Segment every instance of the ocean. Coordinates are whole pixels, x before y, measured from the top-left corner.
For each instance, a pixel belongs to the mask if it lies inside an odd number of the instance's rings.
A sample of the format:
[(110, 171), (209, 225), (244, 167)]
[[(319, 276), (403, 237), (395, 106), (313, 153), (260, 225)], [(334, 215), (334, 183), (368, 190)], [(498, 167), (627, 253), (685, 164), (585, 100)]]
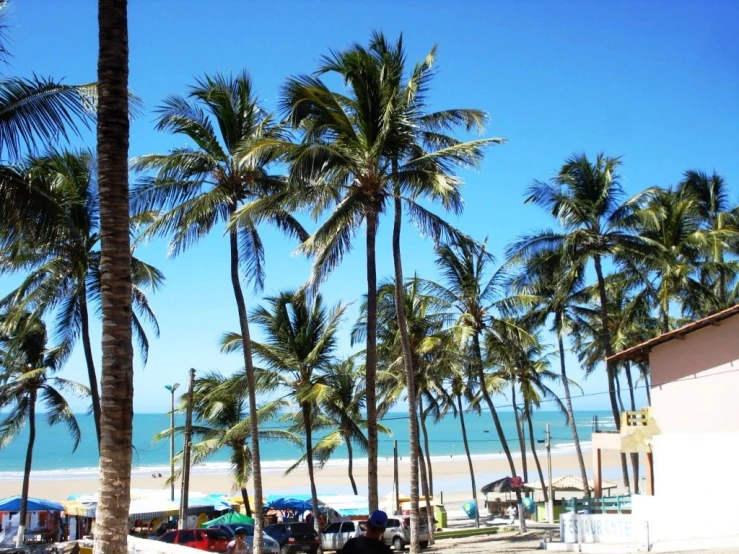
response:
[[(77, 450), (72, 453), (72, 441), (63, 425), (49, 427), (41, 414), (38, 420), (32, 474), (34, 479), (76, 479), (97, 477), (98, 463), (93, 420), (90, 414), (79, 414), (78, 419), (82, 432), (82, 440)], [(143, 413), (134, 415), (134, 475), (146, 476), (155, 473), (169, 474), (169, 440), (153, 442), (153, 437), (170, 426), (169, 414), (151, 414)], [(446, 460), (465, 455), (459, 420), (450, 415), (437, 422), (428, 419), (429, 449), (433, 460)], [(489, 412), (484, 412), (480, 415), (465, 413), (465, 420), (471, 452), (475, 458), (491, 459), (504, 457)], [(535, 438), (544, 440), (546, 424), (550, 424), (553, 455), (575, 452), (570, 428), (561, 412), (537, 411), (534, 418)], [(389, 413), (382, 423), (392, 431), (392, 435), (379, 434), (379, 456), (381, 464), (392, 464), (393, 441), (398, 440), (399, 456), (406, 457), (409, 451), (407, 420), (405, 412)], [(260, 444), (263, 471), (283, 471), (301, 455), (299, 447), (279, 441), (264, 441)], [(12, 444), (0, 451), (0, 480), (17, 480), (22, 478), (28, 434), (26, 429)], [(612, 415), (606, 411), (578, 411), (575, 417), (584, 450), (589, 448), (594, 417), (598, 417), (599, 427), (604, 430), (615, 429)], [(229, 473), (228, 451), (224, 449), (204, 463), (194, 467), (192, 473)], [(512, 412), (500, 412), (501, 423), (514, 455), (520, 451)], [(347, 453), (345, 448), (337, 450), (329, 465), (345, 466)], [(360, 451), (355, 462), (357, 466), (367, 465)], [(180, 451), (182, 438), (178, 437), (175, 446)], [(282, 427), (282, 423), (274, 422), (269, 427)], [(541, 443), (538, 448), (543, 451), (545, 446)], [(175, 424), (182, 425), (182, 417)]]

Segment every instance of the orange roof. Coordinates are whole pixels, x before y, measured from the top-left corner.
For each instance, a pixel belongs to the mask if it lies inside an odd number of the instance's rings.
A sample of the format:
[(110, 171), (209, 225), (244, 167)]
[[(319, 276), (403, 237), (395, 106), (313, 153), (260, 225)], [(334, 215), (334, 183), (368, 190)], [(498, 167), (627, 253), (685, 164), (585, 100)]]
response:
[(606, 359), (609, 360), (633, 360), (645, 358), (653, 347), (671, 340), (682, 338), (688, 334), (710, 325), (718, 325), (720, 321), (739, 314), (739, 304), (733, 306), (711, 315), (688, 324), (680, 328), (658, 336), (632, 347), (622, 351)]

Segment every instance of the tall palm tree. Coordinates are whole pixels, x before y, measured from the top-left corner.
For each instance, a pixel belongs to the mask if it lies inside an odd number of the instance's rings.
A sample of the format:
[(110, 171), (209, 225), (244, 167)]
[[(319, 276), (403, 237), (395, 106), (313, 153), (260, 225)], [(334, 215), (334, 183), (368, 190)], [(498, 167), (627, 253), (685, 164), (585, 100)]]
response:
[(36, 431), (37, 402), (41, 400), (49, 426), (61, 423), (66, 426), (73, 438), (73, 452), (77, 449), (81, 436), (80, 429), (70, 406), (62, 393), (67, 390), (78, 396), (86, 395), (86, 387), (72, 381), (52, 376), (60, 367), (58, 352), (46, 350), (47, 335), (45, 325), (39, 318), (26, 312), (9, 322), (5, 313), (0, 319), (0, 409), (7, 413), (0, 423), (0, 450), (14, 441), (27, 424), (29, 432), (21, 493), (20, 524), (15, 546), (20, 547), (24, 540), (29, 485)]
[[(192, 434), (199, 440), (192, 445), (192, 456), (191, 463), (195, 465), (204, 461), (223, 449), (229, 449), (233, 482), (241, 493), (247, 515), (252, 516), (252, 512), (246, 485), (252, 474), (252, 455), (249, 446), (250, 441), (251, 425), (245, 406), (248, 395), (244, 386), (245, 377), (241, 372), (226, 378), (214, 370), (195, 380), (193, 391), (193, 415), (198, 424), (192, 425)], [(301, 439), (287, 430), (263, 428), (259, 430), (259, 441), (282, 440), (302, 445)], [(274, 401), (258, 408), (257, 415), (261, 426), (277, 417), (286, 404), (282, 401)], [(154, 437), (154, 441), (167, 440), (174, 434), (183, 434), (185, 430), (183, 426), (165, 429)], [(180, 411), (186, 409), (186, 399), (181, 406)]]
[[(257, 355), (266, 365), (264, 382), (275, 388), (283, 387), (296, 403), (303, 425), (292, 430), (305, 430), (305, 451), (311, 490), (313, 513), (318, 515), (318, 503), (314, 472), (312, 432), (314, 415), (317, 407), (330, 392), (325, 377), (326, 368), (332, 362), (337, 340), (336, 334), (345, 309), (344, 305), (338, 305), (329, 310), (323, 305), (322, 295), (318, 294), (310, 302), (304, 291), (286, 291), (277, 296), (266, 298), (267, 306), (260, 306), (252, 314), (252, 321), (262, 328), (265, 338), (264, 342), (253, 342), (252, 347)], [(241, 349), (243, 343), (232, 333), (224, 339), (224, 350)], [(315, 516), (314, 524), (319, 532), (319, 520)]]
[[(366, 419), (363, 413), (365, 402), (365, 395), (362, 369), (356, 365), (352, 357), (328, 364), (324, 374), (325, 384), (329, 391), (323, 396), (313, 417), (312, 432), (325, 432), (326, 434), (317, 441), (313, 449), (314, 462), (322, 469), (340, 446), (346, 445), (348, 460), (347, 471), (354, 495), (359, 495), (353, 473), (354, 453), (355, 445), (366, 453), (367, 447), (367, 439), (364, 432), (366, 428)], [(287, 471), (289, 472), (307, 461), (306, 453)], [(378, 431), (388, 433), (388, 429), (378, 424)], [(302, 421), (297, 421), (298, 424), (302, 425)], [(305, 434), (305, 429), (300, 430)]]
[[(623, 193), (618, 172), (621, 162), (619, 158), (607, 156), (600, 153), (592, 163), (584, 153), (567, 159), (557, 175), (548, 182), (535, 181), (529, 189), (526, 202), (534, 203), (549, 211), (562, 228), (563, 232), (544, 230), (534, 235), (523, 238), (513, 245), (512, 250), (527, 255), (554, 248), (564, 248), (575, 264), (586, 264), (592, 261), (597, 279), (598, 305), (601, 322), (599, 339), (603, 347), (611, 407), (616, 426), (620, 428), (620, 413), (616, 390), (616, 373), (615, 362), (609, 358), (614, 354), (609, 319), (609, 301), (606, 290), (603, 261), (618, 253), (622, 257), (640, 253), (647, 254), (650, 248), (637, 236), (623, 228), (623, 221), (632, 207), (627, 203), (621, 206), (620, 201)], [(624, 484), (628, 488), (628, 472), (624, 455), (622, 461)]]
[[(255, 493), (255, 554), (261, 554), (263, 529), (261, 467), (259, 446), (256, 389), (247, 307), (241, 280), (242, 272), (252, 281), (256, 292), (262, 289), (264, 278), (264, 249), (257, 225), (264, 220), (290, 235), (303, 240), (309, 236), (288, 210), (289, 187), (285, 178), (269, 173), (282, 151), (271, 145), (285, 141), (284, 128), (261, 107), (248, 74), (243, 72), (235, 76), (213, 75), (198, 79), (186, 97), (169, 96), (158, 110), (157, 129), (180, 135), (192, 141), (195, 146), (176, 148), (166, 154), (151, 154), (134, 159), (132, 166), (138, 172), (154, 172), (141, 178), (135, 190), (135, 211), (157, 210), (160, 214), (145, 232), (149, 235), (171, 235), (171, 251), (175, 256), (188, 248), (220, 224), (226, 225), (229, 240), (231, 281), (237, 308), (249, 399), (252, 462)], [(236, 211), (247, 206), (254, 208), (235, 217)]]
[(481, 342), (481, 336), (491, 323), (491, 316), (502, 281), (501, 274), (496, 272), (490, 277), (486, 276), (493, 259), (484, 244), (478, 245), (463, 241), (440, 245), (437, 249), (436, 264), (442, 274), (443, 284), (427, 281), (425, 285), (430, 293), (450, 304), (456, 316), (456, 325), (460, 330), (460, 343), (463, 349), (469, 344), (472, 368), (476, 375), (480, 393), (490, 412), (502, 448), (505, 453), (512, 476), (516, 476), (515, 464), (488, 386), (489, 380), (485, 373)]
[[(314, 286), (332, 271), (351, 248), (351, 239), (362, 223), (366, 223), (366, 250), (368, 309), (366, 340), (366, 378), (368, 425), (368, 493), (371, 509), (377, 508), (377, 413), (375, 385), (377, 367), (376, 346), (376, 229), (390, 198), (398, 197), (416, 224), (435, 239), (454, 231), (415, 201), (419, 195), (439, 200), (455, 207), (457, 180), (447, 174), (450, 168), (466, 164), (474, 165), (481, 155), (481, 148), (490, 141), (486, 139), (461, 143), (442, 133), (457, 125), (475, 126), (484, 119), (484, 113), (474, 110), (453, 111), (422, 115), (422, 97), (431, 74), (427, 72), (417, 92), (401, 86), (404, 54), (401, 41), (391, 48), (382, 35), (375, 33), (368, 50), (359, 44), (324, 57), (317, 76), (303, 76), (290, 79), (284, 89), (283, 106), (292, 125), (303, 132), (303, 140), (291, 153), (291, 175), (297, 182), (312, 183), (311, 201), (316, 215), (335, 201), (337, 207), (301, 249), (315, 258), (310, 284)], [(326, 73), (337, 74), (347, 84), (348, 94), (332, 92), (319, 77)]]
[[(17, 171), (37, 195), (47, 200), (38, 221), (28, 221), (20, 233), (20, 239), (5, 258), (9, 264), (5, 271), (22, 271), (28, 274), (15, 291), (0, 301), (0, 305), (21, 310), (31, 309), (40, 315), (55, 312), (55, 333), (60, 339), (59, 350), (65, 357), (70, 354), (77, 340), (81, 338), (86, 363), (98, 444), (100, 440), (100, 395), (90, 336), (90, 309), (100, 302), (101, 287), (100, 246), (100, 210), (93, 155), (86, 151), (51, 151), (42, 156), (30, 156)], [(133, 302), (132, 326), (145, 364), (148, 351), (148, 341), (141, 318), (150, 322), (157, 337), (159, 333), (157, 322), (146, 295), (146, 289), (154, 290), (165, 280), (159, 270), (132, 256)], [(4, 205), (0, 208), (0, 217), (5, 219), (14, 208)], [(53, 221), (54, 230), (44, 234), (40, 229)]]
[(132, 459), (133, 383), (132, 306), (132, 281), (130, 236), (128, 170), (129, 124), (128, 69), (128, 24), (126, 0), (98, 0), (98, 23), (99, 31), (97, 137), (98, 184), (100, 201), (102, 340), (100, 483), (94, 550), (96, 554), (125, 554), (127, 550), (128, 516), (130, 501), (130, 479)]
[(566, 412), (575, 447), (579, 467), (586, 498), (590, 495), (587, 474), (572, 404), (569, 379), (567, 375), (565, 356), (564, 336), (570, 331), (573, 314), (579, 309), (574, 296), (582, 287), (584, 283), (583, 265), (571, 265), (564, 251), (555, 249), (543, 252), (524, 260), (513, 257), (508, 263), (518, 265), (518, 270), (509, 283), (514, 295), (525, 296), (524, 303), (528, 304), (522, 317), (534, 328), (545, 324), (551, 315), (550, 331), (556, 334), (560, 366), (560, 375), (565, 397)]

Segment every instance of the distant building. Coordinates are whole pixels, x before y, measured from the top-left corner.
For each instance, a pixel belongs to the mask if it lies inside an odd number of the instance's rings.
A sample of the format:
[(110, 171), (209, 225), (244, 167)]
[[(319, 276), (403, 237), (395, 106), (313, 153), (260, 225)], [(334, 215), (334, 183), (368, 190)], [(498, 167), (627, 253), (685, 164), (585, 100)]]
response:
[(646, 457), (647, 481), (646, 494), (632, 497), (632, 514), (635, 527), (644, 527), (650, 544), (688, 548), (704, 545), (739, 544), (739, 528), (736, 523), (739, 512), (739, 328), (739, 304), (618, 353), (612, 359), (624, 361), (649, 360), (651, 381), (651, 407), (642, 411), (622, 413), (620, 433), (593, 433), (593, 456), (596, 496), (600, 479), (600, 450), (609, 449), (641, 453)]

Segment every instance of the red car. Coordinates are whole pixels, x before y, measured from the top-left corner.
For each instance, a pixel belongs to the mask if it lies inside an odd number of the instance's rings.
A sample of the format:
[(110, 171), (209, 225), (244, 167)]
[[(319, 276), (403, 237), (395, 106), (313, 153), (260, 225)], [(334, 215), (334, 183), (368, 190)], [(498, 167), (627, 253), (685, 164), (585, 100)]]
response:
[(216, 529), (184, 529), (168, 531), (161, 537), (158, 540), (163, 542), (180, 545), (211, 552), (225, 552), (230, 541), (229, 537), (224, 531)]

